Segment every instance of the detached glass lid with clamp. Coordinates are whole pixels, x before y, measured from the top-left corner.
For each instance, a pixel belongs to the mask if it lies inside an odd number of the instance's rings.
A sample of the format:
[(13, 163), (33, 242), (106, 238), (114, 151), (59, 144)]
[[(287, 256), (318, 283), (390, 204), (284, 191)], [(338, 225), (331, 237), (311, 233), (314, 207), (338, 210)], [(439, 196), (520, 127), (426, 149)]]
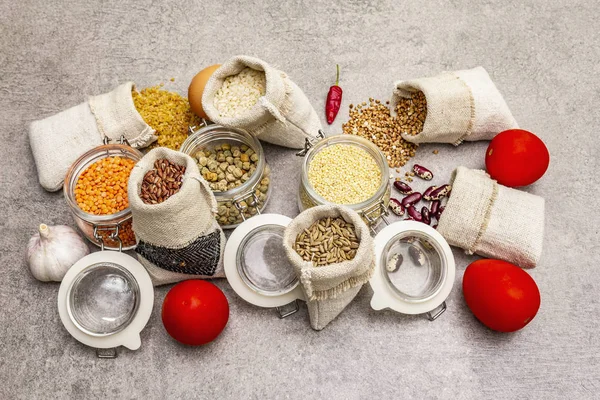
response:
[(286, 226), (291, 222), (291, 218), (276, 214), (261, 214), (248, 219), (235, 229), (227, 242), (224, 254), (224, 268), (227, 279), (234, 291), (246, 301), (257, 306), (267, 308), (276, 308), (281, 319), (298, 311), (298, 300), (305, 300), (292, 264), (288, 261), (283, 244), (283, 234)]
[[(62, 281), (58, 296), (58, 308), (61, 321), (69, 333), (80, 342), (97, 349), (97, 356), (101, 358), (113, 358), (117, 356), (116, 347), (124, 346), (134, 351), (141, 346), (140, 333), (147, 323), (151, 315), (154, 299), (152, 282), (144, 267), (135, 259), (120, 252), (103, 250), (86, 256), (73, 265), (68, 271)], [(118, 236), (114, 234), (112, 239), (118, 241)]]
[(455, 261), (451, 250), (445, 239), (433, 228), (420, 222), (412, 221), (399, 221), (385, 227), (375, 236), (375, 250), (376, 264), (375, 271), (370, 281), (374, 293), (371, 302), (371, 307), (376, 310), (380, 310), (388, 308), (404, 314), (426, 314), (429, 319), (433, 320), (440, 316), (446, 309), (445, 301), (451, 292), (455, 277)]

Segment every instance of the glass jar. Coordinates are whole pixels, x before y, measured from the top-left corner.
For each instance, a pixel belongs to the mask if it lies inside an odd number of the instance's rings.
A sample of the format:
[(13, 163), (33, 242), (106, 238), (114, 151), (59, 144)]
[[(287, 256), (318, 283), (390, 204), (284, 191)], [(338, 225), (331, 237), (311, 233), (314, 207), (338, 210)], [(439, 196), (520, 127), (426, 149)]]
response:
[[(214, 188), (215, 181), (211, 187), (218, 203), (218, 214), (216, 218), (223, 229), (231, 229), (236, 227), (245, 220), (260, 213), (267, 204), (271, 193), (270, 176), (270, 169), (266, 161), (263, 149), (258, 139), (243, 130), (232, 128), (227, 128), (220, 125), (209, 125), (192, 133), (182, 145), (180, 151), (189, 155), (199, 163), (198, 152), (214, 150), (218, 146), (225, 144), (235, 147), (247, 146), (252, 151), (244, 150), (243, 153), (251, 153), (257, 155), (256, 168), (253, 173), (249, 175), (247, 180), (237, 187), (220, 191)], [(207, 167), (199, 164), (201, 172)]]
[(68, 171), (65, 178), (63, 190), (66, 201), (70, 208), (76, 224), (85, 237), (93, 243), (103, 249), (121, 250), (129, 250), (135, 248), (136, 244), (135, 236), (132, 229), (132, 215), (129, 207), (114, 214), (102, 215), (90, 214), (84, 211), (78, 206), (75, 196), (75, 188), (80, 175), (93, 163), (104, 158), (116, 156), (127, 158), (138, 162), (144, 154), (131, 147), (123, 144), (106, 144), (92, 149), (84, 154), (77, 160), (73, 164)]
[(378, 224), (388, 213), (387, 208), (390, 200), (391, 186), (389, 183), (389, 168), (384, 155), (374, 144), (367, 140), (358, 136), (352, 135), (342, 134), (325, 138), (312, 145), (306, 153), (302, 166), (300, 187), (298, 194), (298, 204), (300, 211), (319, 205), (333, 204), (318, 194), (309, 182), (308, 173), (310, 164), (315, 155), (327, 147), (340, 144), (354, 146), (362, 149), (372, 156), (379, 168), (381, 175), (379, 186), (375, 194), (368, 199), (360, 203), (354, 204), (344, 204), (359, 213), (367, 225), (374, 229)]

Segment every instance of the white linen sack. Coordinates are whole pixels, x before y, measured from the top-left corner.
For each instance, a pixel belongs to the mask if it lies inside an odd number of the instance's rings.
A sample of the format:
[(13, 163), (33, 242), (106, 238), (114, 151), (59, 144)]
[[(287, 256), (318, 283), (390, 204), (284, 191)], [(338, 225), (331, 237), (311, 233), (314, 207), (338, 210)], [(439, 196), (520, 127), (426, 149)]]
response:
[(449, 72), (445, 72), (437, 76), (396, 82), (391, 101), (391, 107), (393, 114), (400, 98), (410, 98), (413, 93), (420, 91), (424, 93), (427, 103), (427, 113), (422, 132), (416, 135), (403, 133), (402, 137), (406, 140), (415, 143), (449, 143), (458, 145), (464, 141), (490, 140), (497, 134), (505, 130), (518, 128), (517, 123), (502, 96), (483, 67), (477, 67), (472, 69)]
[[(294, 219), (285, 229), (283, 241), (287, 256), (294, 267), (307, 301), (311, 327), (316, 330), (321, 330), (341, 313), (344, 309), (355, 297), (361, 288), (372, 276), (375, 264), (374, 241), (367, 226), (356, 212), (347, 207), (336, 205), (324, 205), (307, 209)], [(312, 262), (303, 260), (301, 256), (296, 253), (294, 246), (297, 236), (312, 225), (315, 221), (328, 217), (334, 218), (342, 217), (345, 221), (354, 225), (359, 244), (355, 257), (351, 260), (322, 266), (313, 266)]]
[[(322, 128), (320, 120), (305, 94), (285, 73), (274, 68), (262, 60), (247, 56), (236, 56), (226, 62), (214, 72), (205, 87), (202, 98), (202, 106), (209, 119), (215, 123), (223, 126), (243, 129), (266, 142), (292, 148), (304, 148), (305, 138), (314, 139)], [(221, 117), (219, 111), (214, 104), (215, 95), (227, 77), (237, 74), (248, 67), (260, 71), (264, 71), (266, 78), (266, 92), (253, 107), (238, 117)]]
[[(189, 156), (183, 153), (160, 147), (152, 150), (141, 159), (132, 170), (128, 185), (128, 198), (132, 213), (133, 229), (136, 237), (137, 245), (135, 250), (138, 255), (138, 259), (147, 270), (155, 286), (191, 279), (200, 279), (224, 277), (223, 264), (223, 254), (226, 240), (223, 232), (214, 217), (217, 211), (217, 201), (207, 182), (200, 175), (196, 162)], [(180, 190), (160, 204), (145, 204), (140, 197), (142, 183), (146, 173), (154, 168), (154, 164), (157, 159), (166, 159), (178, 165), (186, 166)]]
[(65, 174), (76, 159), (89, 150), (102, 144), (105, 137), (112, 141), (118, 141), (123, 135), (133, 147), (144, 147), (156, 140), (153, 129), (145, 123), (141, 116), (136, 110), (131, 93), (133, 86), (133, 82), (126, 82), (107, 94), (91, 97), (85, 102), (42, 120), (34, 121), (30, 124), (29, 133), (30, 144), (35, 161), (41, 186), (48, 191), (56, 191), (62, 188)]
[(525, 268), (534, 268), (541, 256), (543, 242), (545, 201), (541, 197), (500, 185), (483, 170), (472, 170), (459, 166), (452, 174), (452, 192), (439, 221), (437, 229), (450, 244), (464, 249), (467, 254), (475, 253), (487, 257), (501, 259)]

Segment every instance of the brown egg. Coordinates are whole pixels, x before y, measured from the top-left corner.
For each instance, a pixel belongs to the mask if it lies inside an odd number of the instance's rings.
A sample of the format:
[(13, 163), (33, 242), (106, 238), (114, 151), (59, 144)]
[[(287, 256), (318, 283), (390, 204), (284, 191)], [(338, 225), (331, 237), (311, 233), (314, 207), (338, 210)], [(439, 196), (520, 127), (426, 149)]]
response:
[(189, 87), (188, 92), (188, 98), (190, 105), (192, 111), (201, 118), (208, 119), (208, 117), (205, 113), (202, 106), (202, 97), (205, 86), (207, 82), (217, 68), (218, 69), (221, 65), (217, 64), (208, 67), (199, 72), (192, 80)]

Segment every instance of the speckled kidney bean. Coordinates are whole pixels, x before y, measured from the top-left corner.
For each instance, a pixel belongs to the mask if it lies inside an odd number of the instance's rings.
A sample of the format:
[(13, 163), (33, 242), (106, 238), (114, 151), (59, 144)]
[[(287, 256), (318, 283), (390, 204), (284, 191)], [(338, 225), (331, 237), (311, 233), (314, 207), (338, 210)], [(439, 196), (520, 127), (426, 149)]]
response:
[(414, 163), (413, 168), (413, 172), (419, 177), (425, 180), (429, 180), (433, 179), (433, 174), (431, 171), (424, 167)]
[(429, 225), (431, 222), (430, 214), (429, 209), (425, 206), (423, 206), (421, 210), (422, 222)]
[(405, 213), (405, 208), (399, 200), (394, 198), (390, 198), (389, 206), (393, 213), (399, 216), (403, 216)]
[(429, 212), (431, 216), (436, 216), (438, 212), (440, 205), (440, 201), (438, 200), (433, 200), (430, 205)]
[(437, 213), (436, 214), (436, 219), (438, 219), (438, 222), (442, 214), (445, 209), (445, 207), (444, 206), (440, 206)]
[(452, 189), (451, 185), (447, 184), (444, 184), (431, 192), (430, 196), (432, 201), (433, 200), (439, 200), (449, 195)]
[(405, 207), (407, 207), (420, 201), (422, 197), (421, 193), (417, 192), (415, 192), (403, 198), (401, 204)]
[(437, 190), (437, 186), (429, 186), (423, 193), (423, 198), (426, 200), (431, 201), (431, 194), (436, 188)]
[(393, 184), (394, 188), (400, 192), (401, 193), (406, 195), (414, 193), (411, 187), (407, 184), (405, 182), (399, 181), (395, 181)]
[(420, 222), (422, 222), (423, 219), (421, 213), (418, 211), (416, 209), (413, 205), (411, 205), (407, 207), (407, 212), (410, 217), (414, 220)]

